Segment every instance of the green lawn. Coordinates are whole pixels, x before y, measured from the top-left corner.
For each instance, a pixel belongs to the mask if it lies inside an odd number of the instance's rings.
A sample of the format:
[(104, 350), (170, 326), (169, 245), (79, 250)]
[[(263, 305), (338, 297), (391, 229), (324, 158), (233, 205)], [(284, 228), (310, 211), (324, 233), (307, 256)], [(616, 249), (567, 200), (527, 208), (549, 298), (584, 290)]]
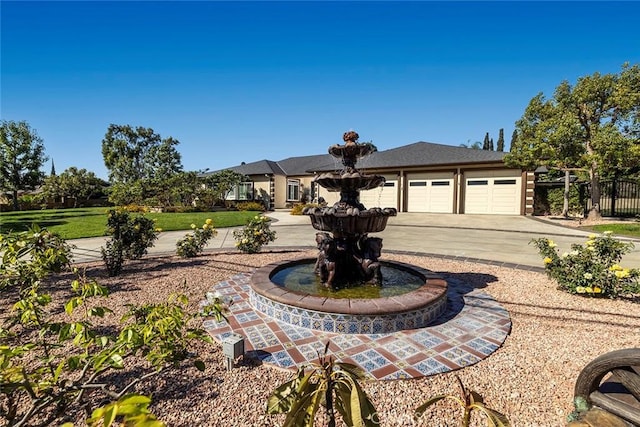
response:
[[(6, 212), (0, 213), (0, 233), (7, 233), (11, 231), (23, 231), (29, 228), (34, 223), (42, 227), (58, 233), (65, 239), (104, 236), (106, 229), (106, 213), (109, 208), (101, 207), (86, 208)], [(259, 213), (247, 211), (218, 211), (214, 212), (164, 213), (149, 213), (144, 215), (157, 221), (156, 226), (164, 231), (183, 230), (188, 230), (193, 222), (200, 227), (206, 219), (212, 218), (214, 227), (220, 228), (243, 225), (251, 218)]]
[(613, 235), (640, 238), (640, 222), (630, 222), (628, 223), (624, 223), (606, 224), (596, 225), (582, 228), (600, 233), (607, 231), (611, 231)]

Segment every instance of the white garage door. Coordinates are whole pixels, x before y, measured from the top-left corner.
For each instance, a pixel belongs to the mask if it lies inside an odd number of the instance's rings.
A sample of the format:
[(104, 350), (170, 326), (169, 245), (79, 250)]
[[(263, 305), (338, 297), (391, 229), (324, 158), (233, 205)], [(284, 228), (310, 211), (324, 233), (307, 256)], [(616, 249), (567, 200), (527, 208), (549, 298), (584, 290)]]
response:
[(318, 185), (317, 187), (317, 191), (318, 197), (322, 197), (324, 199), (328, 206), (332, 206), (337, 202), (340, 200), (340, 193), (338, 192), (331, 192), (324, 188)]
[(433, 173), (411, 174), (407, 175), (408, 190), (407, 199), (407, 212), (453, 213), (454, 187), (453, 173), (444, 172), (442, 173)]
[(397, 179), (396, 175), (383, 175), (386, 179), (384, 186), (373, 189), (360, 192), (360, 202), (367, 208), (378, 207), (385, 208), (389, 207), (397, 209)]
[(502, 170), (500, 171), (474, 171), (465, 173), (465, 195), (464, 212), (468, 214), (510, 214), (519, 215), (521, 203), (521, 175), (519, 170)]

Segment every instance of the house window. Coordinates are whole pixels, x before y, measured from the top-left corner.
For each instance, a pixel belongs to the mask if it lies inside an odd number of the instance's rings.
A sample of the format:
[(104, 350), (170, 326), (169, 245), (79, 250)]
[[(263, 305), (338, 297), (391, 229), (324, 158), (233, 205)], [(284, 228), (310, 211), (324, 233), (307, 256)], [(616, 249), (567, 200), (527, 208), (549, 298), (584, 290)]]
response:
[(230, 190), (226, 198), (228, 200), (253, 200), (253, 182), (243, 182), (234, 187), (232, 190)]
[(299, 180), (287, 180), (287, 201), (298, 201), (300, 198), (300, 184)]

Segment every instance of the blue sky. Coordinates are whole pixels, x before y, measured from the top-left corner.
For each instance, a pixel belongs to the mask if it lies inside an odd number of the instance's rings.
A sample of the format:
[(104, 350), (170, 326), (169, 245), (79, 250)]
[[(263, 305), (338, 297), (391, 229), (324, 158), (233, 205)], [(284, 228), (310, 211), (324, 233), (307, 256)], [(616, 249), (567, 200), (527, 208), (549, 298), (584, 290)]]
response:
[[(100, 145), (110, 123), (150, 127), (163, 137), (176, 137), (185, 170), (220, 169), (246, 162), (326, 153), (329, 145), (340, 143), (343, 132), (354, 128), (362, 141), (371, 141), (381, 150), (421, 141), (455, 145), (482, 140), (487, 131), (496, 141), (501, 127), (508, 145), (516, 120), (521, 117), (529, 100), (541, 91), (550, 97), (559, 82), (598, 72), (618, 72), (624, 62), (640, 63), (640, 32), (637, 28), (640, 2), (619, 2), (193, 2), (1, 1), (1, 70), (0, 117), (5, 120), (27, 120), (43, 139), (47, 155), (53, 159), (58, 173), (73, 165), (107, 178)], [(42, 170), (50, 172), (49, 161)]]

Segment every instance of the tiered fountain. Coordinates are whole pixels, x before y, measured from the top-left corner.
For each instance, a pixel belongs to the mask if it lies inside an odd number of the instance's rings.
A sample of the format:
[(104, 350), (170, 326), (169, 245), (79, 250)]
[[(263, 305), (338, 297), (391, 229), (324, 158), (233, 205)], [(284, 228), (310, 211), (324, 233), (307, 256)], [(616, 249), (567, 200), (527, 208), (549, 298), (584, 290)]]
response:
[(423, 327), (437, 319), (446, 309), (446, 281), (430, 271), (401, 263), (380, 260), (382, 239), (367, 234), (384, 231), (389, 217), (398, 215), (395, 208), (365, 208), (359, 201), (360, 191), (377, 188), (385, 183), (384, 177), (377, 175), (366, 175), (356, 170), (356, 162), (360, 157), (370, 154), (375, 148), (369, 143), (357, 143), (358, 133), (351, 131), (342, 136), (346, 144), (330, 146), (328, 153), (342, 161), (342, 171), (323, 173), (313, 180), (330, 191), (340, 191), (340, 200), (331, 207), (308, 208), (304, 213), (310, 217), (313, 227), (317, 230), (316, 241), (319, 251), (317, 259), (307, 258), (272, 264), (258, 269), (251, 279), (250, 301), (254, 308), (272, 317), (291, 324), (330, 332), (349, 333), (381, 333)]

